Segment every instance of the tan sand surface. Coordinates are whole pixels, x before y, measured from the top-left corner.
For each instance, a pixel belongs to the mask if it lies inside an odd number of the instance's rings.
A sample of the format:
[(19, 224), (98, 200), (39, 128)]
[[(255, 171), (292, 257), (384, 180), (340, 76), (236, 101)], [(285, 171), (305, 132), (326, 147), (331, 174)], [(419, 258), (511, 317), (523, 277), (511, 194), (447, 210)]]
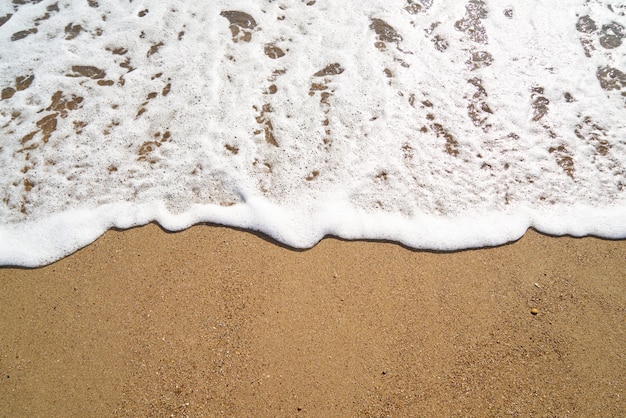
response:
[(349, 242), (329, 238), (307, 251), (293, 251), (249, 232), (202, 224), (180, 233), (166, 233), (155, 224), (126, 231), (110, 231), (93, 244), (55, 264), (35, 270), (0, 268), (0, 417), (71, 416), (152, 416), (317, 417), (492, 416), (625, 417), (626, 409), (626, 241), (545, 237), (531, 230), (517, 243), (494, 248), (447, 253), (412, 251), (393, 243)]

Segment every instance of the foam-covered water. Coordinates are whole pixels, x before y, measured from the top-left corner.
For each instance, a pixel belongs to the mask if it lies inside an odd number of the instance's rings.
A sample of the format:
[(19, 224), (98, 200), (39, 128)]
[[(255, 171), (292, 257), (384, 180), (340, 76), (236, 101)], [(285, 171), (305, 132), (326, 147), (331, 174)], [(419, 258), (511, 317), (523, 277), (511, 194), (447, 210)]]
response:
[(626, 238), (626, 2), (606, 0), (520, 1), (387, 0), (383, 1), (275, 0), (238, 1), (8, 0), (0, 3), (0, 264), (34, 266), (49, 263), (89, 243), (111, 227), (126, 228), (156, 220), (167, 229), (179, 230), (200, 222), (214, 222), (262, 231), (293, 247), (310, 247), (326, 235), (394, 240), (416, 248), (446, 250), (499, 244), (518, 238), (531, 226), (547, 233)]

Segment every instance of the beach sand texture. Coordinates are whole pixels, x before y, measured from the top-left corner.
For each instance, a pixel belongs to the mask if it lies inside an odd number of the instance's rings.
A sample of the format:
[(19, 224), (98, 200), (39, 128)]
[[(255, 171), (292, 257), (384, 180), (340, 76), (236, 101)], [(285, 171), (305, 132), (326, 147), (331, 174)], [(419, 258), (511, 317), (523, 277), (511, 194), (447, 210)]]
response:
[(36, 270), (0, 268), (0, 416), (379, 416), (626, 416), (626, 358), (626, 241), (545, 237), (531, 230), (517, 243), (494, 248), (447, 253), (413, 251), (392, 243), (343, 241), (328, 237), (308, 251), (293, 251), (252, 233), (203, 224), (173, 235), (150, 225), (121, 232), (112, 230), (86, 248), (54, 264)]

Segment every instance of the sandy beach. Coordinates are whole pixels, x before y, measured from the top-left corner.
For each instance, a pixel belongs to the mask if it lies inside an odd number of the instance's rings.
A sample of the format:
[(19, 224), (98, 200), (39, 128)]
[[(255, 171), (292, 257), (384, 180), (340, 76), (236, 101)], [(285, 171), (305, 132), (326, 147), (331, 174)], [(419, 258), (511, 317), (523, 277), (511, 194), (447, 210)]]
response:
[(310, 250), (294, 251), (253, 233), (203, 224), (179, 233), (167, 233), (154, 224), (126, 231), (111, 231), (86, 248), (54, 264), (36, 270), (0, 268), (0, 417), (66, 416), (352, 416), (356, 417), (449, 416), (626, 416), (626, 241), (546, 237), (531, 230), (516, 243), (494, 248), (446, 253), (414, 251), (393, 243), (344, 241), (328, 237)]

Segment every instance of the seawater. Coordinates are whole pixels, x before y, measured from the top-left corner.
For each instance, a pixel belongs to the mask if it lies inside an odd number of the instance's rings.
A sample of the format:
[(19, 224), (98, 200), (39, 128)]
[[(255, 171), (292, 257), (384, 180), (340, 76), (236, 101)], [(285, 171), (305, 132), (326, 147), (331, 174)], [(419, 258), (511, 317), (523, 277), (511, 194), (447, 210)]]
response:
[(212, 1), (64, 0), (0, 1), (0, 265), (37, 266), (50, 263), (95, 240), (110, 227), (126, 228), (155, 221), (170, 230), (180, 230), (202, 221), (259, 230), (292, 247), (311, 247), (325, 236), (394, 240), (417, 249), (449, 250), (501, 244), (519, 238), (530, 226), (549, 234), (590, 235), (621, 239), (626, 237), (626, 6), (623, 1), (573, 0), (553, 1), (409, 0), (362, 1), (300, 0)]

